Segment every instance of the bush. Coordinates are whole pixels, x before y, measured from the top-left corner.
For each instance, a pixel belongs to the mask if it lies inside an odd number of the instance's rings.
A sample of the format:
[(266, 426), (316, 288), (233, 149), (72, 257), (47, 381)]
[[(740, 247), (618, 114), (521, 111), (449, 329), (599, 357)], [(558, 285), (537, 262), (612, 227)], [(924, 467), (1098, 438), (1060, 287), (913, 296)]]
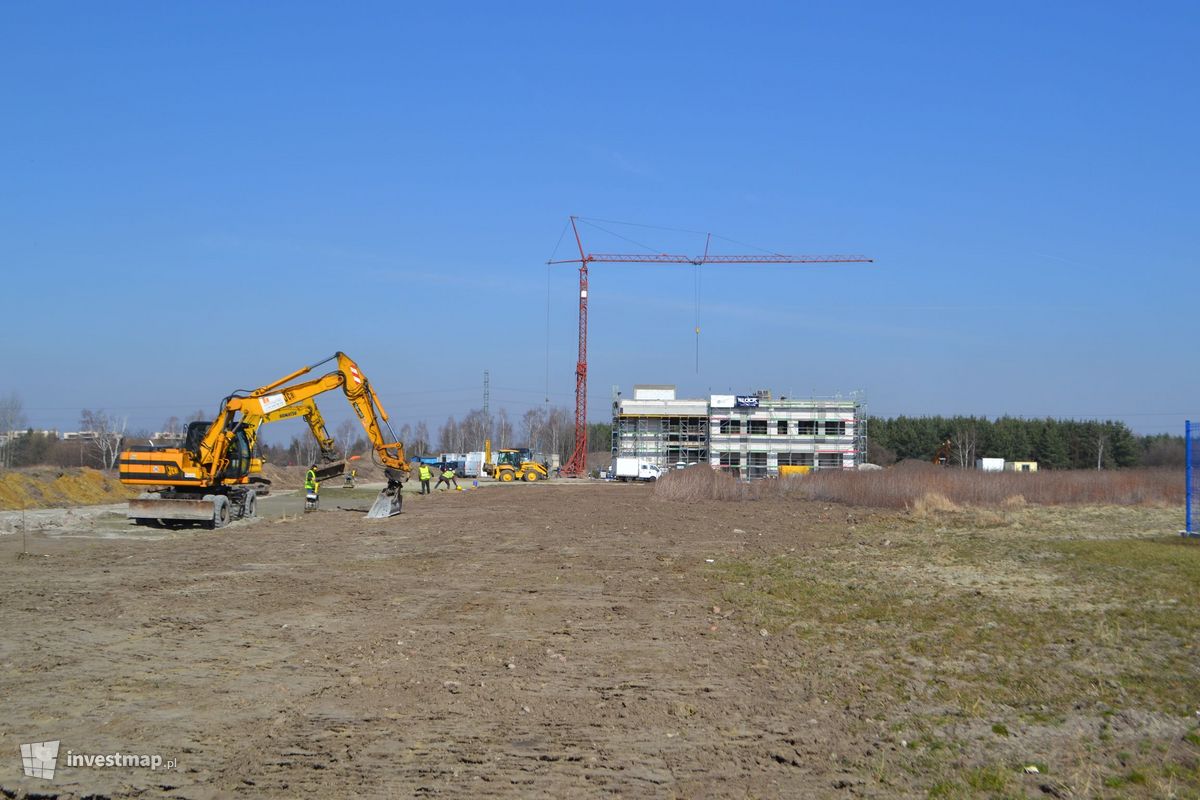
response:
[(669, 472), (655, 483), (655, 497), (660, 499), (689, 502), (701, 500), (737, 500), (756, 499), (753, 495), (755, 486), (740, 481), (728, 473), (718, 471), (704, 465), (698, 465), (686, 469)]
[(703, 465), (667, 474), (656, 483), (655, 498), (677, 501), (718, 500), (752, 500), (778, 496), (867, 507), (908, 508), (929, 511), (966, 506), (1018, 508), (1025, 504), (1046, 505), (1178, 505), (1184, 501), (1183, 475), (1179, 471), (1160, 469), (1105, 471), (1065, 470), (1030, 473), (995, 473), (939, 467), (913, 462), (903, 462), (895, 467), (873, 471), (818, 471), (807, 475), (747, 483)]

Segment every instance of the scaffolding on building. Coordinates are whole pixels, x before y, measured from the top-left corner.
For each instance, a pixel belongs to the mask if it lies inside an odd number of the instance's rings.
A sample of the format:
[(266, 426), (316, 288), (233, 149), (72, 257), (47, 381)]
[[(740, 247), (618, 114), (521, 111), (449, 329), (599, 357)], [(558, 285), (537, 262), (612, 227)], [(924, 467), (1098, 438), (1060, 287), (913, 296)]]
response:
[(748, 480), (780, 475), (780, 467), (798, 467), (810, 469), (852, 469), (865, 462), (867, 449), (865, 404), (857, 393), (849, 397), (791, 399), (784, 397), (773, 399), (770, 392), (760, 391), (748, 396), (713, 395), (703, 400), (675, 400), (673, 386), (635, 387), (634, 399), (623, 401), (615, 391), (613, 401), (612, 452), (614, 457), (634, 456), (668, 469), (704, 463)]

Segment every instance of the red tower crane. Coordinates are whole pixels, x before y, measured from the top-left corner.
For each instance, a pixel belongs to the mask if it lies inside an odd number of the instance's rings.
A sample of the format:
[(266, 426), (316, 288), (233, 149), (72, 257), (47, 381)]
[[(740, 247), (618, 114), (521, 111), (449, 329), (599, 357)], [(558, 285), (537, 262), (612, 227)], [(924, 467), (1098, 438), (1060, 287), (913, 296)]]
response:
[(707, 241), (704, 255), (696, 257), (671, 254), (611, 254), (589, 253), (584, 250), (576, 222), (580, 218), (571, 215), (570, 222), (579, 253), (579, 259), (550, 260), (548, 264), (579, 263), (579, 315), (578, 354), (576, 372), (575, 445), (571, 456), (560, 472), (565, 476), (582, 476), (586, 471), (587, 437), (587, 343), (588, 321), (588, 264), (593, 263), (627, 263), (688, 264), (699, 266), (705, 264), (749, 264), (753, 263), (776, 264), (871, 263), (873, 259), (858, 255), (789, 255), (775, 254), (753, 255), (709, 255)]

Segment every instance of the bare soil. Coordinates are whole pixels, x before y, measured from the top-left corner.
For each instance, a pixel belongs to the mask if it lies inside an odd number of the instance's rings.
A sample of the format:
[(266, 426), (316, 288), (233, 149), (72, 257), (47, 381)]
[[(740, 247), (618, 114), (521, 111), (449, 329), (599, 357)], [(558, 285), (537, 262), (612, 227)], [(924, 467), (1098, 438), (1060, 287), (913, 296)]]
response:
[[(338, 508), (370, 505), (322, 497), (325, 510), (304, 516), (281, 506), (272, 518), (220, 529), (110, 536), (86, 523), (31, 534), (25, 556), (20, 535), (0, 536), (0, 740), (0, 787), (7, 796), (276, 797), (312, 796), (663, 797), (1194, 796), (1200, 789), (1196, 616), (1200, 550), (1166, 536), (1174, 511), (1135, 509), (1017, 510), (924, 517), (779, 498), (751, 503), (663, 503), (646, 486), (556, 482), (407, 497), (403, 516), (377, 522)], [(146, 753), (177, 760), (177, 769), (64, 767), (67, 750), (77, 754)], [(58, 772), (50, 782), (21, 775), (19, 743), (61, 740)], [(1128, 591), (1113, 575), (1137, 582), (1140, 569), (1163, 578)]]

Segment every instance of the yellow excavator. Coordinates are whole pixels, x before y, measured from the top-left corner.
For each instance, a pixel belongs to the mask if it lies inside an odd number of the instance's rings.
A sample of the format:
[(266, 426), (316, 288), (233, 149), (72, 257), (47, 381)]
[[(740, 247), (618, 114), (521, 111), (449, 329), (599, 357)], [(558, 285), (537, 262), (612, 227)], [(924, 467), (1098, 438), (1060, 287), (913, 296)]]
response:
[(510, 482), (517, 480), (532, 482), (548, 479), (548, 467), (544, 462), (544, 458), (539, 458), (540, 454), (535, 455), (528, 449), (501, 449), (496, 451), (496, 464), (491, 464), (491, 440), (485, 440), (484, 472), (499, 481)]
[[(409, 471), (402, 443), (396, 441), (377, 395), (357, 364), (340, 351), (332, 356), (291, 373), (251, 392), (236, 392), (223, 399), (216, 420), (189, 423), (181, 448), (123, 451), (118, 458), (121, 483), (154, 489), (129, 502), (128, 516), (139, 525), (166, 526), (199, 522), (214, 528), (223, 527), (233, 519), (255, 516), (258, 490), (266, 482), (261, 476), (261, 461), (255, 457), (258, 429), (264, 424), (299, 416), (305, 417), (322, 453), (315, 467), (319, 481), (342, 474), (345, 469), (313, 398), (340, 387), (354, 410), (374, 451), (375, 460), (383, 466), (387, 482), (366, 517), (385, 518), (401, 513), (401, 486)], [(337, 368), (320, 378), (298, 381), (300, 377), (333, 360)], [(386, 427), (390, 438), (384, 438), (382, 426)]]

